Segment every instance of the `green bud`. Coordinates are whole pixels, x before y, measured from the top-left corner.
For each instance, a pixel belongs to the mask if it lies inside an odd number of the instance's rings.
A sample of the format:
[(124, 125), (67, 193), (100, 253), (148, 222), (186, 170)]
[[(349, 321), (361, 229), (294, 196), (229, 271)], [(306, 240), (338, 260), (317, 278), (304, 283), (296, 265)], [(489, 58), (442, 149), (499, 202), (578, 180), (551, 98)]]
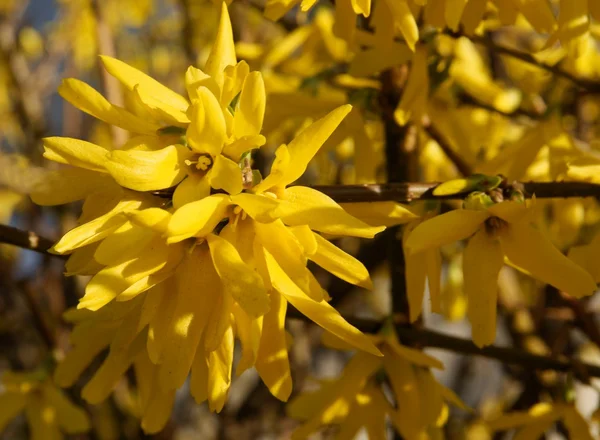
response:
[(491, 197), (483, 192), (478, 191), (470, 194), (467, 197), (464, 201), (463, 206), (465, 209), (478, 210), (485, 210), (495, 204)]

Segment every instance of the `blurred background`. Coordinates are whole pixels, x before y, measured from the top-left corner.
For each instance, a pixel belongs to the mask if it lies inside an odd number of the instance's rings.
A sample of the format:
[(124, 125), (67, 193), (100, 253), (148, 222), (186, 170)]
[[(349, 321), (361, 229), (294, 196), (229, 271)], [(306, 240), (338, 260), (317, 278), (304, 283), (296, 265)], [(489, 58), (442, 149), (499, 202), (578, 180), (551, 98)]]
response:
[[(74, 77), (87, 82), (115, 104), (126, 106), (118, 84), (98, 64), (98, 53), (117, 57), (179, 92), (184, 91), (183, 76), (188, 65), (203, 66), (215, 34), (219, 8), (209, 0), (0, 0), (0, 222), (55, 240), (75, 225), (81, 206), (40, 207), (32, 204), (26, 193), (58, 164), (43, 160), (41, 138), (51, 135), (84, 139), (109, 148), (118, 148), (126, 139), (123, 132), (98, 121), (64, 102), (55, 91), (63, 78)], [(437, 35), (428, 58), (431, 93), (428, 112), (435, 130), (420, 127), (416, 135), (418, 153), (404, 158), (413, 162), (402, 178), (426, 181), (448, 180), (466, 171), (507, 172), (515, 179), (553, 180), (561, 175), (565, 159), (581, 146), (594, 154), (598, 150), (599, 109), (597, 96), (579, 95), (568, 81), (554, 78), (549, 72), (513, 58), (489, 55), (486, 48), (452, 35)], [(265, 176), (277, 145), (289, 141), (302, 126), (344, 102), (352, 102), (357, 109), (326, 145), (303, 180), (312, 184), (376, 183), (395, 179), (394, 166), (386, 149), (386, 87), (401, 75), (408, 56), (372, 66), (360, 50), (334, 35), (333, 4), (325, 0), (305, 14), (296, 7), (276, 23), (263, 17), (264, 1), (235, 0), (230, 10), (239, 58), (248, 60), (252, 70), (262, 70), (267, 87), (267, 114), (263, 131), (269, 142), (253, 159)], [(68, 350), (69, 327), (60, 318), (65, 310), (76, 305), (86, 281), (84, 277), (64, 278), (64, 259), (0, 244), (0, 370), (32, 370), (44, 364), (52, 353), (59, 358)], [(286, 416), (285, 405), (272, 397), (253, 370), (234, 379), (228, 402), (220, 415), (211, 414), (205, 405), (197, 406), (185, 388), (179, 392), (172, 419), (163, 433), (145, 437), (139, 426), (130, 381), (123, 381), (109, 400), (92, 408), (79, 397), (80, 386), (69, 391), (69, 396), (92, 414), (93, 431), (77, 439), (195, 439), (200, 438), (271, 439), (288, 438), (297, 423)], [(518, 346), (538, 354), (564, 353), (598, 362), (598, 349), (585, 332), (577, 329), (577, 310), (556, 291), (543, 287), (507, 266), (500, 275), (500, 317), (496, 344)], [(490, 360), (430, 349), (447, 367), (435, 375), (481, 414), (492, 414), (503, 409), (526, 409), (559, 380), (555, 372), (536, 373)], [(372, 241), (345, 238), (336, 244), (359, 258), (371, 272), (376, 288), (370, 294), (337, 279), (314, 266), (313, 270), (343, 315), (375, 320), (389, 315), (395, 274), (389, 267), (401, 245), (401, 231), (392, 227)], [(313, 380), (338, 377), (348, 355), (321, 347), (319, 328), (291, 318), (287, 327), (295, 342), (290, 350), (295, 394), (310, 388)], [(600, 211), (596, 200), (540, 202), (537, 211), (553, 241), (562, 249), (581, 242), (581, 236), (597, 230)], [(462, 290), (461, 246), (454, 245), (443, 248), (443, 315), (430, 315), (427, 300), (423, 321), (431, 328), (469, 339), (470, 327), (464, 318), (466, 305)], [(478, 32), (525, 51), (539, 46), (537, 33), (520, 17), (511, 27), (498, 22), (498, 10), (489, 9)], [(587, 37), (591, 42), (584, 62), (573, 51), (547, 52), (543, 59), (562, 63), (569, 71), (599, 79), (598, 23), (594, 22)], [(577, 405), (586, 418), (599, 408), (598, 386), (593, 383), (574, 387)], [(475, 415), (453, 410), (446, 428), (448, 438), (467, 438)], [(23, 415), (9, 424), (0, 439), (28, 439)], [(518, 144), (529, 153), (494, 163), (500, 151)], [(593, 299), (584, 306), (593, 312), (599, 304)], [(565, 110), (557, 116), (546, 109), (559, 107)], [(558, 429), (546, 438), (563, 438)], [(330, 438), (327, 432), (314, 438)]]

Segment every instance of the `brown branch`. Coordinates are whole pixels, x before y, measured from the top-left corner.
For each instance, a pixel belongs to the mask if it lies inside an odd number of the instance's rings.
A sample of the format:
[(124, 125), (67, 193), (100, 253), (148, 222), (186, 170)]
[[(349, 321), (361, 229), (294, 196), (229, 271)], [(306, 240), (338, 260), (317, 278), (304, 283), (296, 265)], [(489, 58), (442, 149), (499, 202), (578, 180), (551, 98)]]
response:
[[(428, 183), (408, 182), (406, 183), (367, 184), (359, 185), (335, 185), (313, 186), (313, 188), (329, 196), (339, 203), (362, 202), (394, 201), (402, 203), (407, 203), (418, 200), (462, 199), (469, 193), (459, 193), (447, 196), (433, 196), (433, 190), (439, 183)], [(525, 197), (530, 198), (534, 195), (539, 198), (600, 197), (600, 185), (586, 182), (515, 182), (511, 186), (524, 192)]]
[(10, 244), (25, 249), (31, 250), (40, 253), (48, 254), (49, 249), (54, 245), (53, 241), (40, 236), (34, 232), (30, 231), (26, 231), (6, 225), (0, 225), (0, 243)]
[[(481, 348), (477, 347), (470, 339), (460, 338), (424, 328), (415, 328), (407, 325), (399, 324), (395, 328), (398, 336), (403, 343), (410, 343), (423, 347), (436, 348), (457, 353), (479, 356), (497, 360), (509, 364), (513, 364), (537, 370), (552, 370), (564, 372), (573, 372), (584, 377), (600, 377), (600, 366), (586, 364), (576, 360), (572, 361), (533, 354), (520, 349), (509, 347), (501, 347), (493, 345)], [(375, 320), (351, 318), (345, 317), (348, 322), (365, 333), (377, 333), (381, 328), (383, 323)], [(290, 309), (287, 316), (292, 318), (306, 320), (307, 318), (294, 309)]]

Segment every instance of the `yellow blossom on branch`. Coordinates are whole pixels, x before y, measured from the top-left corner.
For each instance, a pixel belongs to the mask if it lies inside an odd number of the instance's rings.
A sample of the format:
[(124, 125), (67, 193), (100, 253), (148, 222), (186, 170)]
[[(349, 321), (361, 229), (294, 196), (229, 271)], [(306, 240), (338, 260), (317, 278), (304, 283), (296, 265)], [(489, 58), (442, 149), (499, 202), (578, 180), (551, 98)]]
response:
[(497, 279), (506, 257), (510, 262), (535, 278), (576, 297), (591, 295), (596, 289), (596, 283), (587, 272), (564, 255), (537, 229), (529, 222), (529, 209), (525, 204), (512, 201), (505, 201), (494, 205), (489, 197), (482, 193), (473, 193), (465, 204), (465, 209), (454, 210), (425, 221), (413, 230), (404, 244), (405, 248), (409, 255), (440, 247), (458, 240), (469, 239), (463, 256), (464, 287), (468, 300), (467, 314), (473, 328), (472, 334), (473, 340), (478, 346), (492, 344), (495, 338), (496, 326)]

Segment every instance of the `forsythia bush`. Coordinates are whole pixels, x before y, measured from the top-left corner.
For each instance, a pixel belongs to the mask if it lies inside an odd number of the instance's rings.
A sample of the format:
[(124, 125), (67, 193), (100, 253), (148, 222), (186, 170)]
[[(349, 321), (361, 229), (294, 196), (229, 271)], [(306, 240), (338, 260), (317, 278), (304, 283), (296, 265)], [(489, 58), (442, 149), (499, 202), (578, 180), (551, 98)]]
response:
[[(116, 49), (125, 60), (100, 53), (104, 95), (78, 78), (64, 78), (57, 89), (61, 97), (79, 111), (65, 110), (65, 125), (85, 112), (96, 129), (90, 140), (63, 136), (42, 137), (44, 166), (1, 154), (0, 218), (5, 224), (25, 203), (22, 193), (43, 207), (81, 202), (81, 214), (48, 252), (67, 257), (63, 274), (85, 280), (84, 294), (62, 315), (70, 330), (66, 349), (48, 346), (47, 360), (26, 373), (17, 365), (5, 365), (0, 396), (0, 431), (24, 411), (31, 438), (42, 439), (89, 431), (95, 423), (83, 407), (103, 404), (111, 395), (139, 419), (144, 434), (164, 430), (184, 389), (216, 414), (225, 409), (235, 377), (253, 368), (273, 396), (286, 404), (286, 415), (298, 421), (292, 438), (305, 438), (329, 426), (337, 438), (353, 439), (360, 431), (374, 439), (389, 438), (392, 430), (403, 439), (492, 439), (497, 432), (515, 431), (514, 439), (536, 439), (554, 430), (571, 439), (596, 439), (600, 406), (582, 414), (573, 382), (595, 385), (583, 360), (598, 361), (597, 353), (584, 353), (585, 342), (600, 343), (591, 299), (600, 281), (600, 191), (587, 198), (560, 192), (560, 186), (579, 181), (588, 190), (600, 181), (600, 2), (593, 0), (339, 0), (332, 3), (306, 0), (267, 0), (263, 2), (180, 2), (186, 50), (152, 46), (149, 65), (139, 61), (132, 36), (118, 33), (126, 26), (140, 33), (149, 22), (172, 45), (172, 23), (153, 22), (161, 12), (152, 1), (64, 1), (62, 25), (49, 28), (50, 42), (73, 40), (68, 49), (59, 44), (50, 50), (34, 28), (23, 29), (14, 52), (6, 48), (0, 67), (0, 126), (7, 146), (30, 138), (32, 127), (18, 125), (31, 120), (31, 100), (13, 96), (21, 82), (14, 69), (16, 56), (43, 67), (39, 54), (71, 52), (68, 71), (90, 72), (107, 38), (132, 43)], [(480, 408), (439, 376), (445, 364), (402, 333), (401, 329), (420, 330), (434, 313), (454, 322), (467, 317), (472, 338), (460, 347), (423, 343), (478, 354), (497, 339), (499, 309), (520, 352), (504, 361), (520, 363), (529, 375), (513, 374), (525, 398), (502, 398)], [(377, 325), (368, 329), (321, 286), (328, 274), (376, 294), (382, 281), (353, 254), (360, 241), (346, 237), (386, 241), (392, 295), (390, 308), (361, 313)], [(315, 388), (293, 389), (295, 341), (285, 324), (289, 315), (322, 327), (321, 343), (345, 363), (335, 378), (317, 379)], [(384, 180), (444, 182), (414, 195), (380, 198)], [(545, 301), (576, 315), (553, 334), (543, 326)], [(553, 183), (557, 197), (527, 192), (526, 181)], [(561, 361), (571, 373), (558, 373), (548, 364), (528, 365), (543, 356)], [(82, 401), (58, 389), (81, 386)], [(344, 191), (372, 190), (366, 201)], [(583, 332), (570, 340), (569, 326), (580, 326)], [(18, 6), (9, 1), (3, 14), (8, 17)], [(183, 59), (192, 55), (194, 64), (185, 69)], [(123, 383), (135, 389), (124, 399)], [(151, 70), (165, 82), (146, 75)], [(167, 76), (176, 71), (180, 82)]]

